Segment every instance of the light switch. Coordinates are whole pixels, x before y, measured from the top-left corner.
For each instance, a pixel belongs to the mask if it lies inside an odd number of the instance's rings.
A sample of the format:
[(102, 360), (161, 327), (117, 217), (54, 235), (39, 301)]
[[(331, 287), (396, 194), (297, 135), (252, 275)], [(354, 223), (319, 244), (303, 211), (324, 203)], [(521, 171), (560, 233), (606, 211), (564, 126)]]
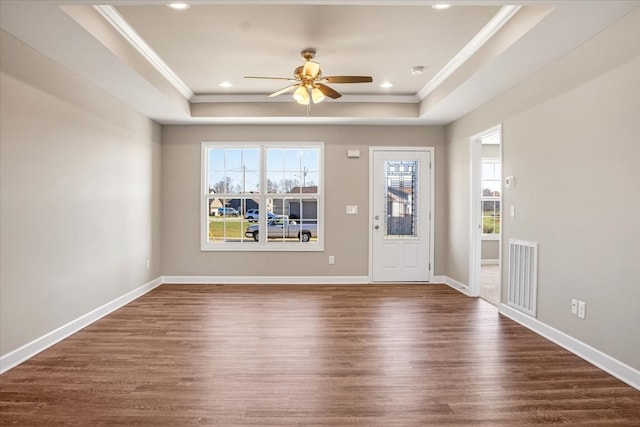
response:
[(359, 158), (360, 156), (360, 150), (348, 150), (347, 153), (347, 158)]
[(350, 215), (354, 215), (358, 213), (358, 206), (356, 205), (347, 205), (346, 208), (346, 214)]
[(514, 218), (515, 216), (515, 207), (514, 205), (510, 205), (509, 210), (509, 214), (511, 218)]

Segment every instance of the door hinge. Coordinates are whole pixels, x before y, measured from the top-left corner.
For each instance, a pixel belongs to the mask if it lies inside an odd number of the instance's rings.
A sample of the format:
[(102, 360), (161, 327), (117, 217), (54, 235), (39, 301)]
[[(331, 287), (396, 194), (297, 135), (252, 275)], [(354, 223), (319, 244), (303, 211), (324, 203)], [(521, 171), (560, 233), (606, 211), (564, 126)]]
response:
[(429, 263), (429, 271), (431, 271), (431, 263)]

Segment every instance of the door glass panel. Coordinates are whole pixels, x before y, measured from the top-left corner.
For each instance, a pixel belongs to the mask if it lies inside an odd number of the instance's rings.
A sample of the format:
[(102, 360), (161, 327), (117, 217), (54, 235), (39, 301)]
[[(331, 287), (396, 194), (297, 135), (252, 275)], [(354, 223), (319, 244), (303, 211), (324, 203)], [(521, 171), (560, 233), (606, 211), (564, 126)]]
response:
[(417, 223), (418, 187), (418, 161), (385, 161), (385, 193), (384, 238), (413, 238), (418, 237)]

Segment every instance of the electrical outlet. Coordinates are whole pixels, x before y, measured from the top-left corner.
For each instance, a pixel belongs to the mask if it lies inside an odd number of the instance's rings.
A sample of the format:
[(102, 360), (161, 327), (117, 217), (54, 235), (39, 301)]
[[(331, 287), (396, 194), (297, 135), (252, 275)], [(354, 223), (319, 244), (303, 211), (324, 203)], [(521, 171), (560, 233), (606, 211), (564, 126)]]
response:
[(334, 265), (335, 263), (335, 257), (333, 256), (329, 256), (329, 258), (328, 262), (330, 265)]
[(146, 264), (146, 269), (149, 270), (150, 268), (150, 259), (147, 259)]
[(586, 303), (582, 301), (579, 301), (578, 304), (578, 317), (582, 319), (585, 319), (586, 313)]
[(578, 313), (578, 300), (576, 299), (572, 299), (571, 302), (571, 313), (575, 315), (579, 314)]

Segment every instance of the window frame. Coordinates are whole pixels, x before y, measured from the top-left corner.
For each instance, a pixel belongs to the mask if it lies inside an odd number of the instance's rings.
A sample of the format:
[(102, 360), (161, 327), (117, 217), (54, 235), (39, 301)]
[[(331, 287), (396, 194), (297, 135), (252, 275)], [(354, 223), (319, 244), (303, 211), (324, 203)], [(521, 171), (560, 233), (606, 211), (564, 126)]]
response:
[[(500, 176), (496, 179), (491, 180), (496, 181), (500, 183), (500, 196), (497, 197), (493, 196), (484, 196), (481, 192), (480, 197), (480, 206), (481, 224), (483, 223), (482, 218), (484, 218), (482, 206), (484, 201), (496, 201), (500, 202), (500, 208), (496, 210), (499, 214), (500, 222), (500, 232), (496, 233), (484, 233), (484, 229), (482, 229), (481, 238), (483, 240), (500, 240), (501, 237), (502, 225), (502, 170), (501, 159), (498, 157), (483, 157), (481, 160), (481, 167), (485, 164), (496, 164), (500, 165)], [(480, 180), (480, 190), (482, 191), (484, 180), (481, 173)]]
[[(201, 251), (206, 252), (212, 251), (265, 252), (313, 252), (324, 251), (324, 232), (325, 226), (324, 215), (325, 171), (324, 167), (325, 161), (324, 142), (297, 141), (277, 142), (252, 142), (202, 141), (201, 146), (200, 198), (200, 231)], [(264, 230), (267, 223), (267, 210), (262, 206), (267, 206), (267, 198), (282, 199), (294, 197), (291, 193), (268, 193), (267, 182), (268, 173), (267, 166), (267, 153), (269, 149), (303, 149), (314, 148), (318, 149), (318, 172), (317, 193), (301, 193), (295, 197), (299, 199), (317, 199), (317, 240), (312, 242), (288, 241), (274, 241), (266, 238), (266, 233), (261, 233), (260, 242), (212, 242), (208, 241), (209, 225), (209, 201), (210, 197), (208, 178), (208, 166), (209, 159), (207, 153), (210, 148), (252, 149), (259, 148), (259, 190), (257, 194), (259, 202), (259, 229)], [(247, 197), (245, 193), (232, 194), (224, 192), (219, 198), (227, 198), (231, 196), (238, 198)], [(243, 219), (246, 214), (241, 212)]]

